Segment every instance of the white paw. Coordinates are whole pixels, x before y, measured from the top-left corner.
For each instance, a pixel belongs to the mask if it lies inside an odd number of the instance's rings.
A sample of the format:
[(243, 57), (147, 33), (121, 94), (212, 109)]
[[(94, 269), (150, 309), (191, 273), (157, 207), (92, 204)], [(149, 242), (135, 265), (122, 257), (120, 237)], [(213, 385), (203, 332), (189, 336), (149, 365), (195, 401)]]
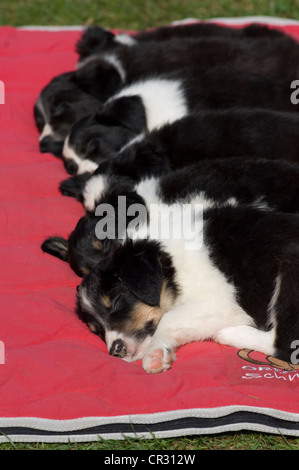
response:
[(154, 374), (160, 373), (168, 370), (176, 359), (175, 353), (168, 348), (155, 349), (157, 350), (150, 351), (144, 356), (143, 361), (143, 367), (146, 372)]

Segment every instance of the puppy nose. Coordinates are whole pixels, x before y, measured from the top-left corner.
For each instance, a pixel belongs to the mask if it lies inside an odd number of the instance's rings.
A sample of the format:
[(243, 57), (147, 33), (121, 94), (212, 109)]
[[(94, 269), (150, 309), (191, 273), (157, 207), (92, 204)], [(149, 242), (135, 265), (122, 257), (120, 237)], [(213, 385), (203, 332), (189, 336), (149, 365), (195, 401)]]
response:
[(48, 136), (46, 136), (39, 142), (40, 150), (43, 154), (44, 153), (48, 152), (50, 148), (53, 141), (52, 137)]
[(66, 170), (69, 174), (74, 175), (77, 173), (79, 167), (78, 167), (77, 163), (72, 160), (64, 160), (64, 165)]
[(126, 348), (125, 343), (120, 339), (118, 339), (113, 342), (109, 352), (110, 354), (111, 355), (116, 356), (122, 358), (126, 355)]

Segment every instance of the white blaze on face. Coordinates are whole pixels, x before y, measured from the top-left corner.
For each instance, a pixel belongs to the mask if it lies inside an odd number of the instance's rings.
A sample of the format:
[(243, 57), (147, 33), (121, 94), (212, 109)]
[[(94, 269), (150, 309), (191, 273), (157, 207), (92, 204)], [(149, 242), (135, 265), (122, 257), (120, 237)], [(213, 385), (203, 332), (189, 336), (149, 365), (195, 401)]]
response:
[(88, 159), (83, 159), (79, 157), (69, 143), (69, 136), (67, 136), (64, 142), (63, 151), (63, 155), (64, 159), (69, 160), (71, 160), (76, 163), (78, 167), (77, 174), (82, 174), (86, 172), (90, 172), (92, 173), (97, 169), (98, 165), (98, 164)]
[(54, 136), (54, 133), (52, 128), (47, 122), (44, 126), (39, 138), (39, 141), (41, 141), (44, 137), (49, 136)]
[(133, 338), (126, 335), (118, 331), (114, 330), (106, 330), (105, 335), (105, 339), (107, 347), (108, 353), (112, 346), (113, 342), (117, 340), (121, 340), (124, 344), (126, 348), (126, 355), (122, 359), (128, 362), (136, 361), (142, 359), (145, 353), (147, 347), (152, 337), (150, 336), (146, 337), (144, 341), (140, 342), (135, 341)]

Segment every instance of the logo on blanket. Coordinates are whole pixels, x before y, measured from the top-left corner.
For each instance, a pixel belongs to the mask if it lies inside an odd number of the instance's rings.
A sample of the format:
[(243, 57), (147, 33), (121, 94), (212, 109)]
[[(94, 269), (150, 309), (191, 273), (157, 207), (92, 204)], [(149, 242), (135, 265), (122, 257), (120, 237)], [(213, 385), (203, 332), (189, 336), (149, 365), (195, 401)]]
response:
[(248, 349), (243, 349), (238, 351), (238, 356), (242, 359), (250, 363), (257, 365), (265, 366), (269, 366), (286, 371), (292, 371), (299, 370), (299, 364), (294, 364), (283, 361), (274, 357), (270, 356), (265, 357), (265, 361), (258, 360), (252, 357), (253, 352), (255, 351)]

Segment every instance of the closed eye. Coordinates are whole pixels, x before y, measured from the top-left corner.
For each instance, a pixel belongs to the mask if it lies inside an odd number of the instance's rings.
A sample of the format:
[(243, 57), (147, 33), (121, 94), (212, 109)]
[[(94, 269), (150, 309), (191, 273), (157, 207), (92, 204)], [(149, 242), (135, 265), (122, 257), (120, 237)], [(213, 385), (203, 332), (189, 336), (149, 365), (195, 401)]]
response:
[(111, 304), (111, 307), (113, 311), (117, 310), (117, 305), (123, 296), (123, 295), (121, 292), (120, 294), (116, 296), (113, 300)]

